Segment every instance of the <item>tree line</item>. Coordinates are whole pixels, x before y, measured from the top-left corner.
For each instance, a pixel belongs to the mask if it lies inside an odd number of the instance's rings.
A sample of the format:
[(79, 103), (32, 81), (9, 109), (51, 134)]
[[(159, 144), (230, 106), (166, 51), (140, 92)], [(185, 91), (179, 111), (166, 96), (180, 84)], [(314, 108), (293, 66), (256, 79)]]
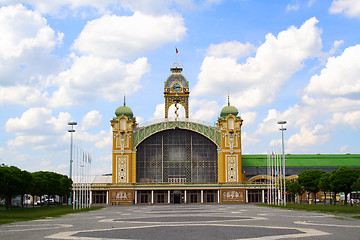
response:
[(358, 169), (346, 167), (341, 167), (329, 173), (322, 170), (312, 169), (314, 170), (306, 170), (299, 172), (298, 177), (295, 182), (289, 181), (291, 180), (286, 180), (286, 186), (287, 192), (294, 201), (295, 195), (301, 197), (304, 192), (306, 191), (313, 194), (314, 198), (314, 202), (316, 205), (316, 195), (319, 191), (323, 191), (325, 198), (324, 203), (325, 205), (327, 193), (329, 193), (333, 200), (332, 201), (335, 206), (336, 202), (336, 195), (341, 192), (344, 192), (345, 198), (344, 205), (347, 205), (348, 198), (347, 197), (348, 194), (354, 191), (360, 191), (360, 170)]
[[(66, 197), (63, 199), (67, 199), (71, 192), (72, 186), (72, 180), (65, 175), (62, 175), (58, 173), (46, 171), (40, 171), (32, 173), (14, 166), (7, 166), (1, 163), (0, 168), (0, 198), (5, 199), (5, 205), (7, 209), (12, 207), (11, 204), (13, 197), (17, 196), (21, 196), (21, 204), (24, 208), (24, 195), (28, 194), (32, 196), (35, 201), (35, 196), (40, 196), (40, 197), (44, 195)], [(33, 207), (35, 202), (33, 201)]]

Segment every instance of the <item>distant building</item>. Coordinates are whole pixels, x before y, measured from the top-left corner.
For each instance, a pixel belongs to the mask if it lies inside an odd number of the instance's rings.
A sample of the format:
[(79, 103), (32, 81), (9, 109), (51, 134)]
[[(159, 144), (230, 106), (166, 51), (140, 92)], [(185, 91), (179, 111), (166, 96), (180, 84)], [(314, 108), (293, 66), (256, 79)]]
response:
[[(92, 184), (91, 197), (93, 203), (122, 204), (160, 204), (183, 203), (235, 203), (264, 202), (269, 187), (267, 183), (271, 180), (267, 173), (267, 155), (242, 155), (241, 148), (241, 128), (243, 121), (235, 107), (230, 105), (230, 101), (221, 111), (216, 126), (205, 125), (189, 118), (189, 96), (190, 92), (188, 80), (182, 75), (182, 68), (177, 64), (170, 68), (171, 74), (164, 83), (165, 115), (162, 121), (139, 127), (131, 109), (125, 104), (114, 111), (116, 116), (111, 120), (113, 135), (112, 162), (112, 175), (97, 177)], [(293, 179), (299, 171), (314, 168), (330, 171), (344, 165), (360, 168), (360, 155), (286, 155), (286, 176)], [(169, 120), (169, 107), (175, 104), (175, 120)], [(185, 110), (185, 119), (179, 119), (178, 105), (182, 105)]]

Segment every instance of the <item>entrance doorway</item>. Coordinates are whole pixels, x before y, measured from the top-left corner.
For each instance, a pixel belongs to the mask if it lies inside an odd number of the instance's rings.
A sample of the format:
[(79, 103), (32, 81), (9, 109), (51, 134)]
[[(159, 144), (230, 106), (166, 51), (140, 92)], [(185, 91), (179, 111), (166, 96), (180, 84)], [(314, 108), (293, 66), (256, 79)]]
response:
[(184, 191), (180, 190), (174, 190), (172, 191), (171, 192), (171, 197), (170, 202), (176, 204), (180, 204), (184, 203)]

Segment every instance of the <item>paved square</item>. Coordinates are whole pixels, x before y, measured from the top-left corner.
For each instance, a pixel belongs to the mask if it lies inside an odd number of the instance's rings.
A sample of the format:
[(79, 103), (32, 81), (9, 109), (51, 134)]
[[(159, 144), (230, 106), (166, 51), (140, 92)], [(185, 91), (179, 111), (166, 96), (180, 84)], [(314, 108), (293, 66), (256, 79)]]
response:
[(8, 224), (0, 226), (0, 239), (82, 239), (92, 239), (96, 240), (105, 239), (208, 239), (290, 239), (294, 238), (311, 239), (360, 239), (360, 220), (337, 217), (327, 214), (285, 210), (247, 205), (224, 205), (220, 204), (204, 205), (193, 205), (142, 205), (120, 206), (108, 206), (104, 209), (92, 212), (68, 215), (58, 218)]

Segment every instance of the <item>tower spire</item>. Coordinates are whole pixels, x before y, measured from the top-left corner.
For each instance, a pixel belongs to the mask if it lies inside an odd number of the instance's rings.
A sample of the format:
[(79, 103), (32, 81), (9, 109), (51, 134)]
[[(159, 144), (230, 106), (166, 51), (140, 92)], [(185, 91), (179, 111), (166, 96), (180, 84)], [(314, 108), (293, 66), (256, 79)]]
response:
[(124, 106), (126, 106), (126, 97), (124, 93)]
[(230, 106), (230, 102), (229, 93), (228, 96), (228, 106)]

